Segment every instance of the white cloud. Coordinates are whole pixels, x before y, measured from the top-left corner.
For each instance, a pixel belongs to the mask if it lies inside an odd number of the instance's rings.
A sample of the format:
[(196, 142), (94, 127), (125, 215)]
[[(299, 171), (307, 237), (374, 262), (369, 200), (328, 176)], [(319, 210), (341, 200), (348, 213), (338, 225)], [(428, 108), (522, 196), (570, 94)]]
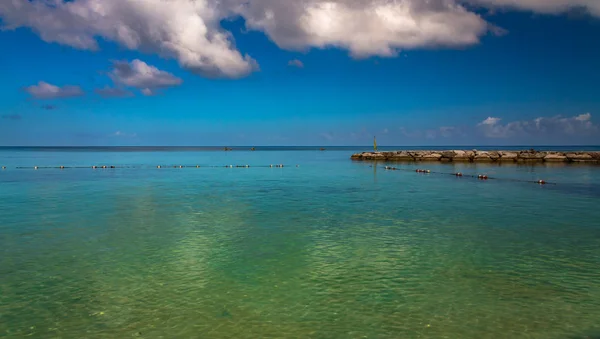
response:
[(288, 66), (298, 67), (299, 68), (304, 68), (304, 63), (301, 61), (297, 59), (293, 59), (295, 60), (291, 60), (288, 62)]
[(375, 56), (391, 57), (399, 54), (399, 50), (434, 46), (441, 47), (461, 47), (479, 43), (481, 36), (487, 33), (502, 34), (504, 30), (487, 22), (479, 15), (462, 5), (478, 5), (490, 8), (502, 7), (546, 13), (559, 13), (574, 8), (583, 8), (600, 17), (600, 0), (278, 0), (8, 0), (0, 0), (0, 16), (5, 28), (29, 27), (45, 41), (68, 45), (78, 49), (95, 50), (99, 48), (97, 38), (115, 42), (129, 49), (176, 59), (183, 68), (207, 77), (240, 78), (258, 69), (258, 65), (250, 56), (240, 53), (233, 42), (231, 34), (221, 27), (220, 20), (242, 16), (248, 29), (262, 31), (281, 48), (292, 50), (334, 47), (345, 49), (356, 58)]
[(43, 81), (39, 81), (37, 85), (33, 85), (25, 88), (25, 91), (33, 97), (37, 99), (47, 99), (66, 98), (73, 97), (82, 96), (84, 93), (79, 86), (73, 86), (69, 85), (62, 87), (56, 86)]
[(482, 125), (494, 125), (500, 121), (501, 121), (501, 118), (491, 117), (489, 117), (487, 118), (479, 124)]
[(599, 132), (599, 127), (591, 122), (591, 113), (587, 113), (572, 117), (563, 117), (559, 116), (551, 117), (541, 117), (527, 121), (516, 121), (505, 124), (500, 124), (501, 118), (489, 117), (477, 125), (477, 126), (484, 136), (491, 138), (508, 138), (524, 136), (590, 136)]
[(579, 121), (586, 122), (591, 120), (591, 115), (590, 113), (586, 113), (575, 117), (575, 120)]
[(142, 94), (146, 96), (150, 96), (154, 95), (154, 93), (151, 89), (147, 88), (145, 88), (141, 90)]
[(131, 62), (116, 61), (113, 63), (114, 69), (107, 74), (117, 84), (140, 89), (144, 95), (151, 95), (158, 89), (160, 89), (180, 85), (183, 81), (179, 78), (168, 72), (160, 70), (153, 66), (147, 64), (140, 60), (136, 59)]
[(242, 56), (231, 41), (230, 33), (223, 30), (219, 24), (221, 17), (216, 7), (218, 2), (211, 0), (81, 0), (65, 2), (61, 0), (0, 0), (0, 16), (7, 28), (30, 27), (46, 42), (55, 42), (71, 46), (78, 49), (97, 50), (99, 46), (96, 37), (100, 37), (117, 43), (129, 49), (159, 54), (164, 57), (176, 59), (181, 66), (194, 72), (209, 77), (220, 77), (237, 78), (247, 75), (257, 67), (256, 62), (248, 56)]
[[(486, 31), (489, 25), (478, 15), (469, 11), (452, 0), (423, 1), (419, 0), (390, 1), (380, 0), (287, 0), (252, 0), (244, 6), (237, 6), (237, 12), (246, 18), (247, 28), (263, 31), (280, 47), (292, 50), (301, 50), (311, 47), (322, 48), (332, 46), (348, 49), (354, 57), (381, 56), (396, 56), (399, 48), (411, 48), (427, 46), (462, 46), (478, 43), (480, 38)], [(236, 0), (229, 0), (228, 4), (241, 2)]]

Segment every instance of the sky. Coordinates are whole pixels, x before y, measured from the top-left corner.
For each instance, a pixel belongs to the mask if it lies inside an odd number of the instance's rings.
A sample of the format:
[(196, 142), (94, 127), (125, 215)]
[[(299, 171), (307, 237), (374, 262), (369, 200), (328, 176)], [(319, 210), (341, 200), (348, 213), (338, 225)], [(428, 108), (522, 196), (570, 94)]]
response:
[(600, 145), (600, 0), (149, 0), (1, 0), (0, 5), (0, 146), (75, 146), (162, 145), (169, 146), (370, 145), (375, 135), (379, 145), (409, 146), (480, 145)]

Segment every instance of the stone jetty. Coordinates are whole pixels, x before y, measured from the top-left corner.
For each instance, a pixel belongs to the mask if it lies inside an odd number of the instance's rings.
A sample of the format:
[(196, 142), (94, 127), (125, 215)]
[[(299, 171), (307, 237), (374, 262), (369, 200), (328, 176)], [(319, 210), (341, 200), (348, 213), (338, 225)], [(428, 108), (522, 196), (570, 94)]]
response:
[(483, 162), (522, 163), (526, 162), (579, 163), (600, 164), (600, 152), (585, 151), (579, 152), (539, 151), (534, 150), (512, 151), (490, 151), (468, 150), (453, 150), (441, 151), (413, 150), (411, 151), (366, 152), (354, 154), (350, 157), (354, 160), (381, 161), (402, 161), (407, 162), (420, 161), (461, 162)]

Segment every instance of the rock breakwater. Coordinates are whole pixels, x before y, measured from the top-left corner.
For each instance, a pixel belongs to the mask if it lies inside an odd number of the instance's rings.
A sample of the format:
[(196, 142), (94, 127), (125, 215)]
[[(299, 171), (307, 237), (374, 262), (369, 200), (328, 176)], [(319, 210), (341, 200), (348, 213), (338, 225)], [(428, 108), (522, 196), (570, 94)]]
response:
[(519, 163), (528, 162), (566, 162), (579, 163), (600, 164), (600, 152), (589, 151), (573, 152), (547, 151), (526, 150), (522, 151), (488, 151), (466, 150), (429, 151), (421, 150), (416, 150), (412, 151), (367, 152), (353, 154), (351, 158), (355, 160), (380, 161), (403, 161), (407, 162), (416, 161), (464, 162), (501, 162), (506, 163), (515, 162)]

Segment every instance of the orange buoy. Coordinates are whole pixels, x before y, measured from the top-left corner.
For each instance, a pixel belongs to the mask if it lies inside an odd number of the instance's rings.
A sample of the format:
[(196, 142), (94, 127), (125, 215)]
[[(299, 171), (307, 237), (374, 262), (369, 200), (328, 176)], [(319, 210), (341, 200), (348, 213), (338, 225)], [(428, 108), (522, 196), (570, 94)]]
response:
[(546, 184), (546, 181), (542, 180), (539, 180), (538, 183), (542, 185)]
[(463, 175), (463, 174), (459, 172), (455, 174), (457, 177), (462, 177)]

